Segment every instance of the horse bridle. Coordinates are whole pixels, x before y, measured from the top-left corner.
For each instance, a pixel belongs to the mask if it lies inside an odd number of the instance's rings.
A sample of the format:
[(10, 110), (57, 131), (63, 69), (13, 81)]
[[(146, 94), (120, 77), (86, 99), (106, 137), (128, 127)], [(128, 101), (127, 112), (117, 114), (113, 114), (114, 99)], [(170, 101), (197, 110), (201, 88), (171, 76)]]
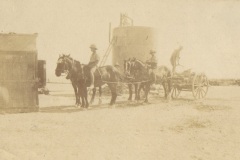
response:
[[(136, 59), (134, 59), (133, 61), (132, 59), (131, 66), (132, 68), (130, 70), (132, 69), (133, 71), (133, 76), (134, 78), (138, 76), (136, 75), (140, 74), (138, 73), (144, 71), (141, 69), (144, 68), (147, 69), (148, 65), (147, 67), (147, 64), (146, 64), (140, 60)], [(136, 62), (138, 62), (141, 66), (142, 68), (140, 68), (136, 66)]]
[(135, 79), (135, 74), (132, 74), (132, 68), (134, 65), (134, 61), (130, 59), (128, 60), (126, 60), (124, 64), (125, 65), (124, 68), (125, 72), (124, 70), (126, 76), (128, 77), (126, 78)]
[[(66, 57), (61, 57), (63, 58), (59, 59), (57, 63), (59, 64), (63, 64), (63, 69), (55, 69), (57, 70), (61, 70), (61, 73), (65, 73), (68, 74), (69, 70), (68, 63), (66, 61)], [(73, 63), (73, 62), (72, 61), (72, 63)]]

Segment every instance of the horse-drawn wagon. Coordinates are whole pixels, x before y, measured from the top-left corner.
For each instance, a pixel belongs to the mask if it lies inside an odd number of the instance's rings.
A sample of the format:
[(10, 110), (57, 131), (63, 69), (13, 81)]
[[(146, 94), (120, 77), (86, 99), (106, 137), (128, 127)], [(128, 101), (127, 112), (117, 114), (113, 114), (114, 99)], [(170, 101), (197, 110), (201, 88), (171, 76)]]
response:
[(171, 95), (173, 99), (177, 99), (181, 92), (182, 91), (191, 91), (195, 99), (203, 99), (207, 95), (209, 84), (207, 76), (203, 73), (198, 74), (194, 72), (190, 72), (192, 71), (190, 69), (180, 73), (175, 73), (172, 77), (172, 87), (173, 85), (172, 95)]

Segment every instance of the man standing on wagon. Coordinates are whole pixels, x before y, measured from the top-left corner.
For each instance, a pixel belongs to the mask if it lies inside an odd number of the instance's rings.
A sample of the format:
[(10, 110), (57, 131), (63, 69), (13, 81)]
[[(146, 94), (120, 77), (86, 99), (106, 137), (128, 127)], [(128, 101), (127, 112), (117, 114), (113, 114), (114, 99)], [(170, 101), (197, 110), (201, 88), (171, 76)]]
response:
[(95, 81), (94, 74), (95, 70), (96, 72), (97, 65), (99, 62), (100, 58), (98, 54), (96, 52), (97, 48), (95, 44), (91, 44), (93, 45), (90, 45), (91, 52), (92, 52), (89, 63), (88, 62), (88, 66), (90, 70), (90, 78), (91, 84), (89, 88), (92, 89), (94, 88), (94, 79)]

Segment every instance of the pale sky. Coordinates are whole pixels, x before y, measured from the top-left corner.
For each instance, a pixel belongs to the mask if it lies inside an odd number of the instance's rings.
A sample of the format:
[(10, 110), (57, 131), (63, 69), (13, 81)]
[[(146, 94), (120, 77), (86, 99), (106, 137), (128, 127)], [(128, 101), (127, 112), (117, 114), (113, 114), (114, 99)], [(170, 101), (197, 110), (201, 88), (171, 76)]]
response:
[(120, 13), (127, 13), (134, 21), (134, 26), (145, 26), (154, 27), (158, 32), (158, 40), (157, 55), (159, 59), (159, 64), (170, 66), (169, 58), (174, 49), (182, 45), (183, 49), (181, 53), (181, 64), (188, 68), (193, 68), (193, 70), (205, 72), (211, 78), (240, 78), (240, 1), (232, 0), (227, 1), (213, 0), (203, 0), (199, 1), (195, 0), (128, 0), (54, 0), (1, 0), (0, 5), (0, 31), (3, 33), (13, 32), (18, 33), (38, 33), (37, 47), (39, 59), (47, 60), (47, 75), (51, 80), (56, 78), (54, 72), (58, 55), (62, 53), (70, 54), (76, 59), (87, 64), (90, 55), (89, 44), (94, 43), (98, 46), (100, 55), (103, 55), (107, 48), (108, 44), (108, 28), (110, 21), (113, 28), (119, 26), (119, 21)]

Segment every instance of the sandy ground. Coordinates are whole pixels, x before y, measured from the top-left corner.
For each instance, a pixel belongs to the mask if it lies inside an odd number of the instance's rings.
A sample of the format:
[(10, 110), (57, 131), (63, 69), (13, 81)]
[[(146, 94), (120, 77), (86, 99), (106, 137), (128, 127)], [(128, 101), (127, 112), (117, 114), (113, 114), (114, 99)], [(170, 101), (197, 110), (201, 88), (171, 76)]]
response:
[(110, 108), (107, 104), (109, 97), (104, 96), (103, 105), (99, 106), (95, 102), (89, 110), (77, 109), (73, 106), (74, 102), (73, 92), (71, 86), (67, 85), (50, 85), (51, 95), (40, 95), (40, 112), (36, 113), (8, 114), (0, 115), (0, 160), (77, 160), (81, 159), (86, 160), (127, 160), (136, 159), (153, 160), (157, 159), (176, 160), (240, 160), (240, 151), (240, 87), (210, 87), (206, 100), (194, 101), (191, 93), (183, 92), (178, 100), (168, 102), (156, 95), (151, 95), (150, 100), (151, 104), (143, 104), (135, 102), (126, 102), (127, 95), (123, 95), (118, 98), (118, 103), (114, 108)]

